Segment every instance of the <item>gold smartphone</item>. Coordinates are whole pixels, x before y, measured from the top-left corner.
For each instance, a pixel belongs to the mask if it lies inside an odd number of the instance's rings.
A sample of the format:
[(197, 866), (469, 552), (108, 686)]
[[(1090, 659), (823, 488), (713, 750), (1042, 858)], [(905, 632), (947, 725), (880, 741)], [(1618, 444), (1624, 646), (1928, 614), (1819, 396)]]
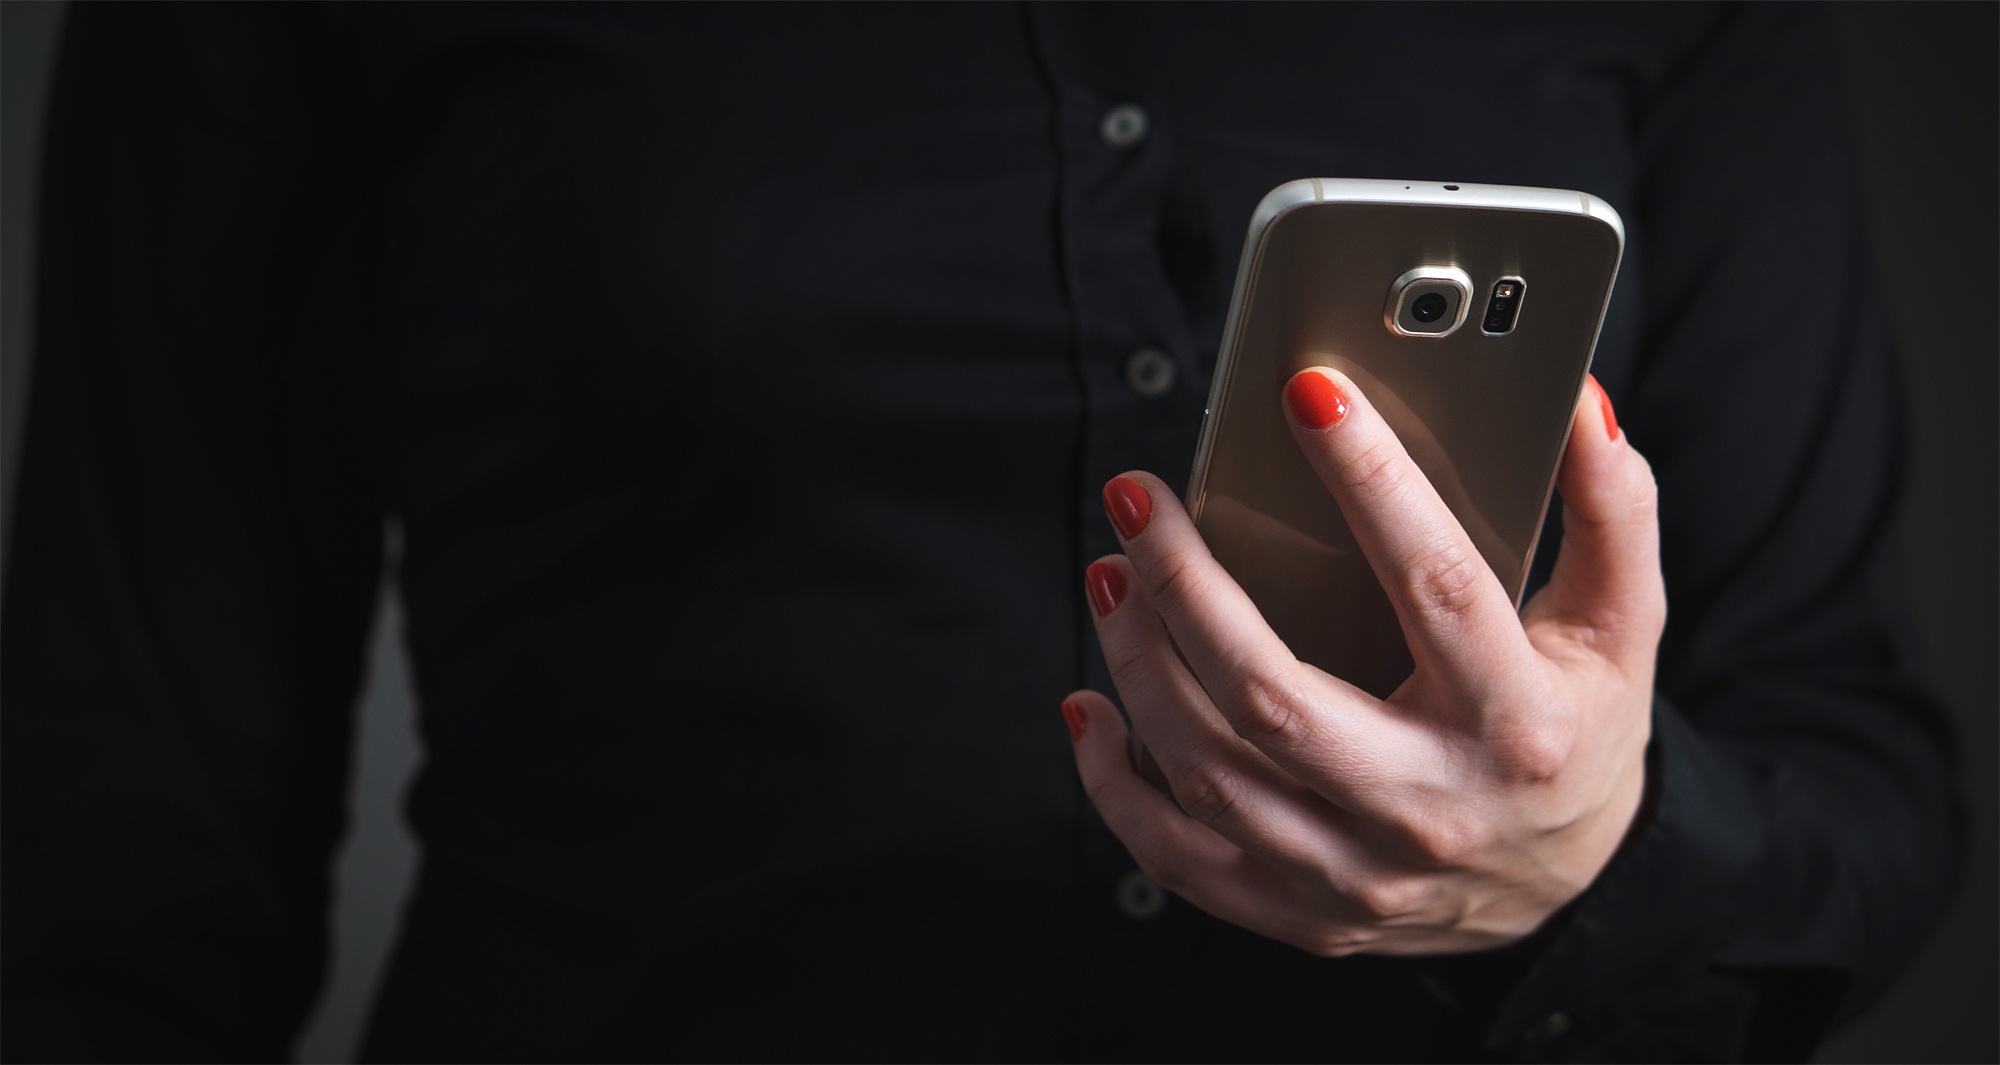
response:
[(1588, 193), (1537, 188), (1412, 181), (1300, 179), (1266, 195), (1251, 220), (1190, 483), (1187, 507), (1210, 548), (1297, 657), (1377, 695), (1388, 695), (1413, 669), (1395, 613), (1336, 504), (1294, 441), (1282, 412), (1281, 390), (1292, 374), (1310, 365), (1329, 365), (1349, 375), (1382, 413), (1518, 605), (1622, 253), (1623, 225), (1613, 208)]

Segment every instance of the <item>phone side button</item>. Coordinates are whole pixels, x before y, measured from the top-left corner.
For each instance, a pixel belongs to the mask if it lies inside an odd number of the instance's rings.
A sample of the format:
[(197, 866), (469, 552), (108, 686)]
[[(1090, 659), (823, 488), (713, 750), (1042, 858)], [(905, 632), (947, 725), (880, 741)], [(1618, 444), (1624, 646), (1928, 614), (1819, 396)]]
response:
[(1146, 398), (1157, 398), (1164, 395), (1174, 387), (1178, 374), (1177, 365), (1171, 357), (1157, 348), (1147, 347), (1136, 350), (1127, 357), (1124, 368), (1124, 381), (1137, 394)]

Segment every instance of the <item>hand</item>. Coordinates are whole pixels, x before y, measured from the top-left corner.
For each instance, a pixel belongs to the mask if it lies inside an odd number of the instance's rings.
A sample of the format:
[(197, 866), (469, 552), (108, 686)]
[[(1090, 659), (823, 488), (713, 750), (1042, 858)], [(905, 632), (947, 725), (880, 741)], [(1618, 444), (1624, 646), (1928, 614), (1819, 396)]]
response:
[(1172, 786), (1173, 802), (1140, 777), (1127, 755), (1128, 729), (1109, 699), (1079, 691), (1063, 704), (1086, 793), (1144, 871), (1167, 888), (1217, 917), (1318, 954), (1434, 954), (1490, 949), (1526, 936), (1595, 880), (1626, 836), (1641, 802), (1656, 650), (1665, 618), (1654, 483), (1647, 463), (1626, 442), (1594, 378), (1579, 405), (1557, 483), (1564, 502), (1564, 539), (1550, 582), (1517, 614), (1506, 591), (1385, 422), (1346, 376), (1314, 367), (1287, 384), (1286, 408), (1296, 438), (1338, 503), (1395, 608), (1416, 666), (1413, 676), (1384, 701), (1295, 659), (1208, 550), (1176, 497), (1154, 476), (1134, 472), (1106, 485), (1105, 504), (1127, 553), (1093, 562), (1086, 575), (1102, 648), (1132, 721)]

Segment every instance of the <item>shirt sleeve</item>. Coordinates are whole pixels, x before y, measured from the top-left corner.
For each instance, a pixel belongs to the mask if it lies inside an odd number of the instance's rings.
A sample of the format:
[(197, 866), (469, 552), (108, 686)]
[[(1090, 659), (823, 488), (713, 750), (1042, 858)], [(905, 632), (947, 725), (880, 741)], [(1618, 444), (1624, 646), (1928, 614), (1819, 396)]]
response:
[(340, 831), (352, 707), (379, 569), (382, 505), (366, 447), (368, 362), (351, 333), (327, 326), (342, 276), (329, 257), (353, 218), (351, 138), (339, 117), (329, 12), (300, 5), (77, 5), (68, 11), (46, 147), (38, 350), (4, 599), (4, 1056), (11, 1060), (282, 1060), (322, 978), (329, 853)]
[(1644, 294), (1641, 359), (1603, 374), (1631, 441), (1650, 459), (1658, 480), (1670, 620), (1659, 655), (1647, 808), (1623, 851), (1552, 929), (1488, 1029), (1489, 1046), (1560, 1060), (1801, 1060), (1833, 1022), (1872, 1000), (1905, 965), (1948, 900), (1963, 830), (1949, 727), (1909, 648), (1892, 527), (1905, 459), (1897, 372), (1869, 264), (1825, 13), (1787, 4), (1725, 10), (1642, 106), (1643, 174), (1625, 268)]

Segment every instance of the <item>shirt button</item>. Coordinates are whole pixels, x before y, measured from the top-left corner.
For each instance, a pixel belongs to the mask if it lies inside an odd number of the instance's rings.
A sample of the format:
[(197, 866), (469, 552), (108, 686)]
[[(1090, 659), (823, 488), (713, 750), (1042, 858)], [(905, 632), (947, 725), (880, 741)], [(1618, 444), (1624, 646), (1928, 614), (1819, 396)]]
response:
[(1107, 110), (1100, 121), (1099, 132), (1105, 144), (1114, 149), (1125, 149), (1133, 147), (1145, 139), (1149, 130), (1149, 121), (1146, 111), (1136, 104), (1119, 104)]
[(1134, 921), (1148, 921), (1156, 917), (1164, 910), (1167, 899), (1165, 889), (1139, 870), (1130, 870), (1119, 879), (1116, 889), (1117, 906), (1123, 915)]
[(1156, 398), (1163, 395), (1173, 387), (1177, 378), (1177, 367), (1172, 358), (1156, 348), (1149, 347), (1139, 349), (1127, 357), (1124, 369), (1124, 379), (1128, 386), (1141, 397)]

